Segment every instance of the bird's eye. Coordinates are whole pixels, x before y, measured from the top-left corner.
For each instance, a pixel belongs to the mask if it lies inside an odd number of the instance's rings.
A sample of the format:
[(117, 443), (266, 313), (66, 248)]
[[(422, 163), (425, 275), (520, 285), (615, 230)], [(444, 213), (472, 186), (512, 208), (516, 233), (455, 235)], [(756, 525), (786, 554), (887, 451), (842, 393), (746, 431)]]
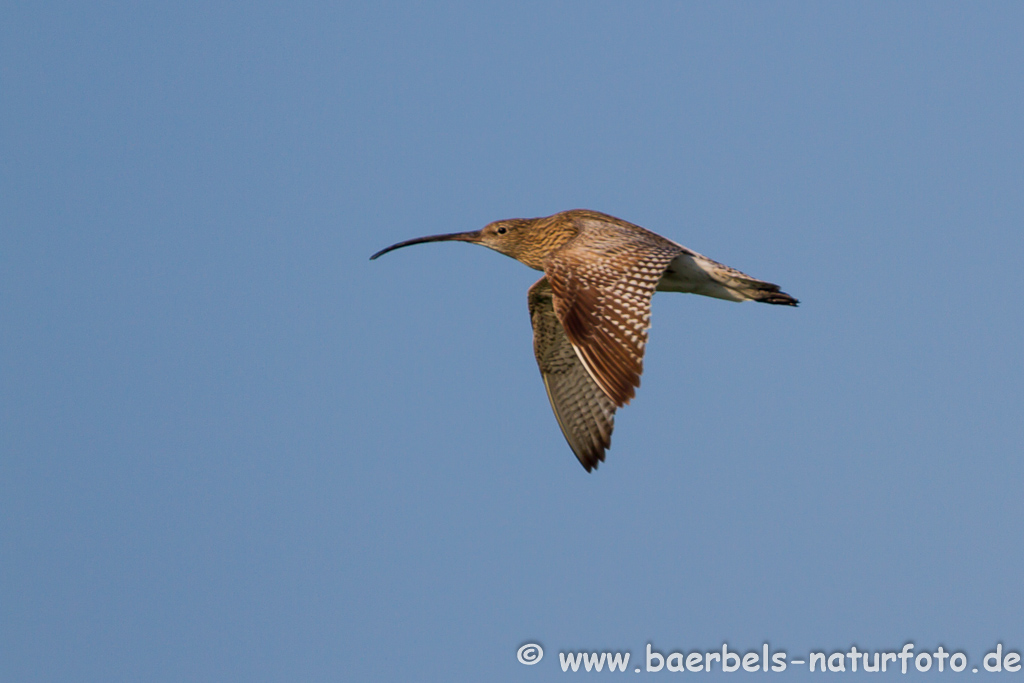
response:
[(497, 233), (500, 234), (505, 234), (507, 230), (505, 227), (500, 227), (498, 228), (497, 229)]

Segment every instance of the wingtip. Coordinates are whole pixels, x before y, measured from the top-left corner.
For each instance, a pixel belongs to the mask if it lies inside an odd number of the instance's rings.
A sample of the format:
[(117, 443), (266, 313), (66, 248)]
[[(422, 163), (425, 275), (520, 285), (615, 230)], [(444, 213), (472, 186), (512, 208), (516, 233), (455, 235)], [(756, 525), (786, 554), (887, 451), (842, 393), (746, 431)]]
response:
[(605, 449), (603, 448), (598, 452), (590, 452), (583, 455), (577, 454), (578, 460), (583, 468), (589, 473), (590, 473), (598, 469), (600, 463), (605, 461)]

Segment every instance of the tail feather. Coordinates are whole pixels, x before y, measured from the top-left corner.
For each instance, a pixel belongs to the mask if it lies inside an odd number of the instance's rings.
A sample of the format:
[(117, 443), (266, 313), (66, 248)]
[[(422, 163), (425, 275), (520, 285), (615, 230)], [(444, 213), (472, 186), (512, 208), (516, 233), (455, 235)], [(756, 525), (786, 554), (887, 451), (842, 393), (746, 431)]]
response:
[(756, 300), (762, 303), (780, 305), (799, 306), (799, 300), (784, 292), (778, 291)]
[(689, 250), (685, 250), (670, 263), (657, 286), (657, 290), (690, 293), (733, 301), (745, 301), (749, 300), (778, 305), (798, 306), (798, 300), (782, 291), (778, 285), (757, 279)]
[(781, 305), (798, 306), (799, 300), (786, 293), (781, 291), (779, 286), (774, 284), (755, 280), (743, 283), (747, 286), (736, 288), (752, 300), (762, 303)]

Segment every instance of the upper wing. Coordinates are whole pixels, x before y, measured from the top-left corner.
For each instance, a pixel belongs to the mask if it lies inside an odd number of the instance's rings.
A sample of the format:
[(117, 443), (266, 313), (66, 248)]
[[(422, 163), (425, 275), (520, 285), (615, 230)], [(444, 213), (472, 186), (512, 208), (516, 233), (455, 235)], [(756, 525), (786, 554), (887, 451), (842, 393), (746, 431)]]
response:
[(554, 311), (552, 290), (546, 278), (542, 278), (529, 289), (529, 307), (533, 328), (535, 354), (555, 416), (566, 439), (582, 465), (588, 472), (606, 458), (604, 452), (610, 445), (616, 405), (600, 388), (581, 363)]
[(608, 397), (619, 407), (630, 401), (640, 383), (643, 355), (650, 323), (650, 302), (659, 281), (672, 259), (685, 251), (682, 247), (649, 232), (621, 231), (616, 224), (600, 223), (597, 227), (550, 255), (544, 271), (552, 289), (554, 310), (570, 342), (589, 373)]

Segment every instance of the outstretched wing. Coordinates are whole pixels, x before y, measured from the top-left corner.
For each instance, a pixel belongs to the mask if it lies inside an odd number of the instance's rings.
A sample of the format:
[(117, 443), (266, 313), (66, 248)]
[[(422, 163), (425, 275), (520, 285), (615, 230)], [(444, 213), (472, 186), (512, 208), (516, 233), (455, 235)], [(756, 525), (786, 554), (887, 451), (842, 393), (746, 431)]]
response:
[(622, 406), (634, 397), (643, 368), (642, 362), (650, 321), (650, 303), (656, 287), (670, 262), (686, 250), (674, 243), (635, 226), (626, 231), (617, 223), (594, 220), (580, 239), (571, 241), (548, 257), (545, 272), (552, 289), (554, 310), (568, 338), (590, 375), (616, 406)]
[(599, 462), (605, 460), (605, 449), (610, 446), (616, 405), (602, 390), (584, 367), (568, 339), (561, 323), (555, 313), (552, 289), (545, 276), (529, 289), (529, 307), (534, 335), (534, 351), (554, 413), (565, 438), (582, 465), (588, 471), (597, 467)]

